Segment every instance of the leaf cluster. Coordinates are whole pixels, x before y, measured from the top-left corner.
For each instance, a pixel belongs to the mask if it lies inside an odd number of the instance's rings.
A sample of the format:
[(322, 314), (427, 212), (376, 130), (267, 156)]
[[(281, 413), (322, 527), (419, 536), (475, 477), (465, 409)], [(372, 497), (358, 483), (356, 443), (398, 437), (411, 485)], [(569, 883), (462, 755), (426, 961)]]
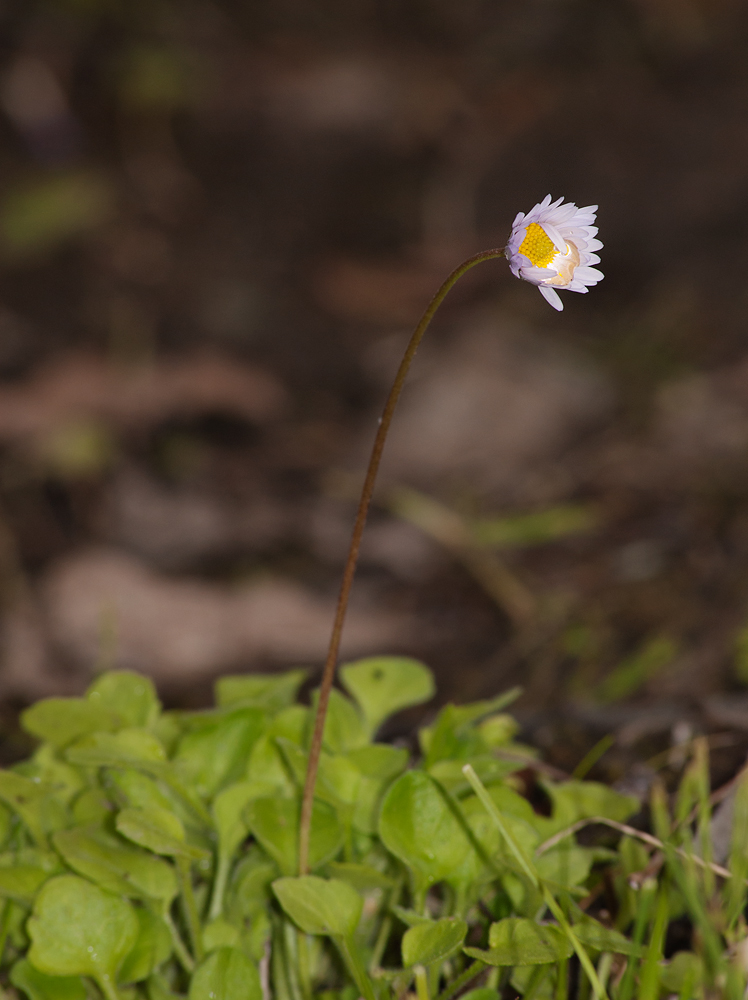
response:
[[(504, 710), (517, 692), (464, 706), (446, 705), (419, 734), (419, 754), (375, 740), (389, 715), (432, 698), (435, 688), (428, 668), (408, 658), (378, 657), (343, 666), (327, 717), (310, 837), (310, 875), (298, 876), (299, 815), (314, 710), (296, 700), (305, 672), (224, 677), (216, 685), (216, 708), (198, 712), (163, 712), (150, 680), (124, 670), (101, 675), (82, 698), (46, 698), (25, 711), (22, 724), (42, 742), (31, 758), (0, 773), (0, 988), (31, 1000), (351, 1000), (389, 1000), (415, 994), (419, 1000), (600, 997), (743, 997), (746, 983), (745, 909), (748, 868), (748, 780), (737, 782), (728, 868), (714, 863), (706, 743), (698, 741), (674, 801), (657, 785), (651, 804), (654, 832), (647, 835), (624, 825), (641, 803), (595, 782), (549, 780), (531, 750), (515, 742), (518, 726)], [(693, 928), (691, 947), (664, 960), (668, 925), (680, 918)]]

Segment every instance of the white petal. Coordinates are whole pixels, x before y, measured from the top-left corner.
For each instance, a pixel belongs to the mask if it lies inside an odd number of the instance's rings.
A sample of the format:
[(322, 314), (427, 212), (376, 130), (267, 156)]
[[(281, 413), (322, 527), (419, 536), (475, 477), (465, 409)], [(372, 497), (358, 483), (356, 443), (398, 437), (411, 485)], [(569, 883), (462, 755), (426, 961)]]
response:
[(604, 273), (594, 267), (584, 266), (578, 266), (574, 272), (575, 276), (581, 280), (586, 284), (595, 284), (604, 278)]
[(540, 223), (542, 229), (553, 243), (557, 251), (562, 254), (566, 253), (566, 243), (559, 232), (554, 226), (547, 222)]
[(558, 311), (562, 311), (564, 307), (560, 297), (554, 289), (548, 286), (539, 285), (539, 290), (548, 303), (555, 309)]

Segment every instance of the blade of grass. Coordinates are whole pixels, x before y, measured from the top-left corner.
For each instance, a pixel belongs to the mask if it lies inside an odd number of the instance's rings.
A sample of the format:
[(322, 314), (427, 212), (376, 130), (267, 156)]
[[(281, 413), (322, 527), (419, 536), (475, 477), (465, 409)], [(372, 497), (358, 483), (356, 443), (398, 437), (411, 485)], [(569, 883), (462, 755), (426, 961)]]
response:
[[(657, 883), (656, 879), (648, 878), (642, 885), (640, 890), (639, 904), (636, 911), (632, 941), (637, 947), (642, 944), (648, 923), (652, 905), (657, 889)], [(632, 955), (628, 960), (626, 968), (618, 990), (617, 1000), (630, 1000), (633, 994), (637, 964), (636, 959)]]
[(638, 1000), (657, 1000), (660, 992), (660, 962), (663, 956), (663, 950), (669, 912), (667, 892), (666, 887), (662, 885), (658, 894), (652, 933), (641, 968)]
[(510, 851), (533, 885), (540, 888), (546, 905), (553, 915), (568, 938), (577, 955), (584, 970), (592, 985), (597, 997), (607, 1000), (607, 994), (599, 980), (595, 969), (587, 953), (566, 919), (561, 909), (543, 880), (540, 877), (532, 861), (525, 853), (509, 832), (498, 809), (472, 767), (468, 764), (462, 768), (463, 773), (486, 810), (493, 820)]

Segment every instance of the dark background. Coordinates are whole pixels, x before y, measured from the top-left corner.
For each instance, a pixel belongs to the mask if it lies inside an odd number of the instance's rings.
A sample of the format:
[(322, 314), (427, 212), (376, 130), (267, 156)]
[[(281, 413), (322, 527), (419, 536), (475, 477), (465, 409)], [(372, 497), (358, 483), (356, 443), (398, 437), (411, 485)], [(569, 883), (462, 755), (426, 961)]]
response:
[(81, 692), (95, 671), (114, 663), (150, 672), (170, 705), (205, 705), (218, 672), (320, 665), (368, 445), (400, 353), (429, 296), (461, 258), (506, 241), (513, 217), (550, 193), (599, 208), (603, 283), (556, 314), (500, 261), (481, 265), (452, 293), (420, 353), (396, 420), (364, 551), (346, 638), (346, 656), (391, 652), (418, 656), (437, 670), (441, 699), (470, 700), (521, 682), (526, 691), (517, 708), (528, 737), (568, 770), (606, 733), (616, 738), (597, 771), (613, 779), (699, 732), (708, 732), (724, 775), (744, 756), (747, 741), (748, 619), (748, 283), (748, 8), (739, 0), (274, 0), (174, 0), (0, 0), (0, 463), (3, 738), (6, 758), (23, 751), (14, 713), (37, 696)]

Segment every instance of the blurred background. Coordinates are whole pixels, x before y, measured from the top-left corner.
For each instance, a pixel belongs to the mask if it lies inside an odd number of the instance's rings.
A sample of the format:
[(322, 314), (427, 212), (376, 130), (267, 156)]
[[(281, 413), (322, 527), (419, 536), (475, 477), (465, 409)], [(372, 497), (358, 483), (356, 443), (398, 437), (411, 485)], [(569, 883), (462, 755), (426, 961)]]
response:
[(422, 658), (437, 672), (441, 699), (471, 700), (521, 682), (526, 692), (516, 707), (528, 739), (569, 772), (597, 745), (599, 776), (619, 779), (701, 732), (710, 733), (717, 767), (727, 775), (748, 749), (748, 282), (748, 7), (737, 0), (273, 0), (0, 0), (0, 753), (9, 760), (26, 748), (13, 720), (37, 696), (80, 693), (97, 671), (113, 664), (146, 671), (170, 705), (205, 706), (217, 674), (304, 665), (319, 671), (363, 471), (379, 412), (410, 330), (443, 277), (465, 256), (506, 242), (513, 218), (547, 195), (598, 205), (604, 282), (587, 297), (567, 294), (559, 315), (500, 261), (480, 265), (451, 294), (418, 356), (396, 419), (365, 543), (345, 640), (345, 657), (398, 652)]

